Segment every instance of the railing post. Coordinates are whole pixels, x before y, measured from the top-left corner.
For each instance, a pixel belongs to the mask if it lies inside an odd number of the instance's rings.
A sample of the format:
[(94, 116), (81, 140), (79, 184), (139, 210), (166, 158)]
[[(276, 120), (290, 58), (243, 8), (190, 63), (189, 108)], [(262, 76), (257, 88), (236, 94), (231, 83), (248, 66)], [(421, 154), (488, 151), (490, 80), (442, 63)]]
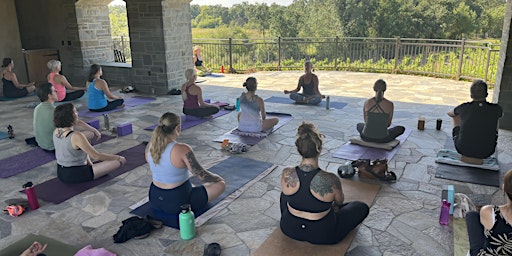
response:
[(394, 66), (392, 72), (392, 74), (396, 74), (397, 70), (399, 56), (400, 44), (400, 37), (396, 37), (395, 48), (395, 55), (394, 60), (395, 58)]
[(335, 41), (335, 46), (334, 65), (335, 63), (334, 67), (337, 72), (338, 69), (338, 65), (337, 58), (339, 53), (338, 50), (339, 40), (339, 36), (336, 36)]
[(461, 42), (461, 50), (459, 58), (459, 63), (458, 70), (456, 75), (456, 79), (459, 80), (460, 80), (461, 75), (462, 71), (463, 60), (464, 54), (465, 43), (465, 39), (463, 38)]
[(488, 78), (488, 74), (490, 63), (491, 54), (492, 48), (492, 43), (489, 43), (488, 47), (488, 51), (486, 64), (485, 75), (485, 82), (487, 82)]
[(232, 45), (232, 38), (229, 38), (229, 64), (230, 68), (229, 69), (229, 73), (234, 73), (233, 66), (233, 62)]
[(279, 35), (278, 40), (278, 63), (277, 70), (280, 71), (281, 69), (281, 38)]
[(126, 57), (125, 48), (124, 36), (121, 36), (121, 47), (124, 57), (125, 55)]

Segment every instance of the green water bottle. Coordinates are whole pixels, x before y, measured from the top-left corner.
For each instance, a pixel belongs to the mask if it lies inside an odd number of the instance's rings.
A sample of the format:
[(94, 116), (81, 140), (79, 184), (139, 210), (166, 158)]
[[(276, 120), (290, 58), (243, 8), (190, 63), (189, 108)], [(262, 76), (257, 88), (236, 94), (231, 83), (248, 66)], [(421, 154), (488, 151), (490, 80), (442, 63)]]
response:
[(184, 204), (186, 205), (181, 205), (181, 211), (179, 215), (179, 221), (180, 235), (183, 240), (189, 240), (195, 237), (195, 220), (193, 211), (191, 209), (191, 205), (189, 204)]

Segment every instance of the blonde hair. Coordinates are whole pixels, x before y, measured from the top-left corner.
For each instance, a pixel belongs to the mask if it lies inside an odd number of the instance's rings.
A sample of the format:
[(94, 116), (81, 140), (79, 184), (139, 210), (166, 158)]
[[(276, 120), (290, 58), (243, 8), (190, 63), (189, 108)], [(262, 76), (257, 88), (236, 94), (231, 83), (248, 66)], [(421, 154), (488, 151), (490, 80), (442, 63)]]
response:
[(49, 62), (48, 60), (47, 66), (50, 71), (54, 71), (58, 68), (57, 67), (61, 66), (61, 62), (57, 60), (50, 60)]
[(185, 72), (185, 76), (187, 80), (188, 81), (192, 81), (194, 80), (194, 76), (198, 75), (197, 74), (196, 70), (193, 68), (188, 68)]
[(504, 182), (503, 189), (509, 199), (512, 201), (512, 170), (511, 168), (504, 176)]
[(198, 45), (197, 45), (193, 47), (193, 52), (195, 55), (198, 50), (202, 50), (202, 47)]
[(167, 146), (167, 142), (166, 137), (174, 133), (177, 126), (180, 125), (181, 121), (179, 116), (171, 112), (167, 112), (160, 117), (159, 124), (155, 129), (152, 134), (150, 144), (150, 148), (149, 150), (152, 158), (155, 164), (158, 164), (162, 154)]
[(310, 158), (319, 156), (322, 149), (323, 143), (323, 135), (319, 133), (316, 127), (312, 123), (306, 122), (302, 122), (302, 124), (298, 127), (297, 132), (297, 137), (295, 143), (298, 151), (303, 158)]
[(384, 97), (384, 93), (386, 90), (387, 86), (386, 82), (382, 79), (378, 79), (374, 84), (373, 89), (376, 93), (376, 94), (375, 98), (376, 102), (381, 102)]

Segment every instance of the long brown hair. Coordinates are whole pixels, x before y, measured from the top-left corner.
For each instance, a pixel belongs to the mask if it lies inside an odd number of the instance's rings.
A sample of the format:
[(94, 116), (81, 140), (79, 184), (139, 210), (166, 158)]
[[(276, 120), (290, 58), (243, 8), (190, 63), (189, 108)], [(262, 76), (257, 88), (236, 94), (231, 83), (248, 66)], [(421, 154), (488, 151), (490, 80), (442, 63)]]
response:
[(155, 164), (158, 164), (162, 153), (165, 149), (168, 143), (167, 142), (166, 137), (173, 133), (178, 125), (180, 125), (181, 121), (179, 116), (171, 112), (167, 112), (160, 117), (159, 124), (155, 129), (152, 134), (150, 144), (150, 148), (149, 150), (152, 158)]
[(295, 144), (299, 153), (300, 153), (303, 158), (310, 158), (317, 157), (320, 153), (322, 149), (323, 145), (323, 135), (319, 133), (316, 127), (311, 123), (307, 122), (303, 122), (297, 129), (297, 136)]

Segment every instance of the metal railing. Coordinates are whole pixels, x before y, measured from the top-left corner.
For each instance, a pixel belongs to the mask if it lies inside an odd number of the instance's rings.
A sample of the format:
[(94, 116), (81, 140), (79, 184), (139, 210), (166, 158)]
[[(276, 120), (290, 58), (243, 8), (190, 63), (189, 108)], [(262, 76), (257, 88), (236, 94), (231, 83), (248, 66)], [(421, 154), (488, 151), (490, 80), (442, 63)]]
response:
[[(312, 60), (316, 70), (341, 70), (424, 75), (457, 79), (482, 79), (491, 84), (495, 82), (498, 62), (500, 45), (485, 42), (462, 40), (425, 39), (405, 38), (367, 38), (345, 37), (313, 38), (278, 38), (267, 39), (213, 39), (203, 38), (193, 39), (193, 44), (201, 46), (205, 66), (219, 73), (223, 66), (227, 72), (238, 73), (262, 70), (301, 70), (305, 60)], [(125, 38), (120, 45), (124, 45), (122, 49), (130, 48)], [(129, 55), (125, 49), (127, 60)]]
[(112, 37), (113, 43), (114, 58), (115, 62), (131, 63), (131, 53), (130, 42), (129, 37), (121, 36), (115, 36), (117, 37)]

